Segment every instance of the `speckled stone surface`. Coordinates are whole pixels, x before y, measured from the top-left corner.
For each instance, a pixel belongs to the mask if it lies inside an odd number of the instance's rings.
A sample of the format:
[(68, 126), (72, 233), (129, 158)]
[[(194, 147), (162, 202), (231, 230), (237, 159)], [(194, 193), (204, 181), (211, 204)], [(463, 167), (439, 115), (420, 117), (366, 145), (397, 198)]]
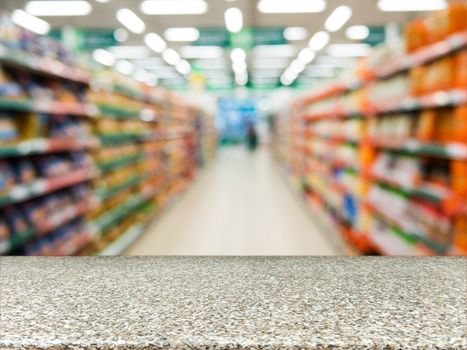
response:
[(467, 258), (422, 258), (270, 257), (124, 257), (88, 258), (30, 258), (8, 257), (1, 259), (0, 348), (69, 349), (95, 348), (100, 349), (227, 349), (231, 348), (258, 349), (467, 349), (467, 313), (466, 309), (467, 281)]

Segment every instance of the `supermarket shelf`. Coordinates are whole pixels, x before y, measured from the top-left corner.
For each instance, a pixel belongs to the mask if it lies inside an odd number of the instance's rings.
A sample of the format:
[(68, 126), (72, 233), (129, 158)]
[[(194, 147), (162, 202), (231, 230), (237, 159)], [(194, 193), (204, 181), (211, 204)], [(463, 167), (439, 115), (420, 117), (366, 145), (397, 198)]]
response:
[(130, 213), (147, 200), (146, 197), (140, 194), (130, 196), (126, 201), (102, 215), (96, 219), (88, 223), (88, 230), (93, 236), (97, 235), (111, 227), (116, 224), (124, 217)]
[(359, 116), (364, 116), (369, 117), (381, 114), (397, 112), (410, 112), (423, 109), (450, 106), (455, 106), (462, 105), (467, 103), (467, 89), (451, 89), (449, 90), (443, 90), (430, 93), (419, 96), (408, 96), (397, 99), (385, 99), (381, 98), (379, 102), (370, 103), (364, 110), (357, 109), (353, 110), (348, 110), (341, 106), (337, 106), (332, 108), (306, 113), (303, 117), (305, 121), (313, 121), (328, 118), (345, 118)]
[(145, 157), (145, 153), (143, 152), (138, 152), (138, 153), (122, 157), (105, 162), (98, 163), (99, 168), (104, 172), (117, 169), (130, 164), (137, 162), (141, 160)]
[(78, 68), (68, 66), (59, 61), (44, 57), (34, 56), (23, 51), (14, 51), (9, 50), (4, 47), (0, 47), (0, 63), (1, 63), (34, 73), (68, 80), (84, 84), (89, 84), (90, 78), (89, 74)]
[(422, 48), (414, 52), (397, 57), (381, 68), (375, 71), (374, 75), (376, 79), (383, 79), (403, 71), (419, 66), (447, 55), (462, 48), (467, 46), (467, 31), (462, 31), (464, 32), (456, 33), (441, 41)]
[(99, 144), (98, 138), (92, 137), (81, 139), (77, 139), (63, 138), (59, 138), (36, 138), (8, 145), (0, 146), (0, 157), (7, 157), (22, 156), (34, 154), (41, 154), (66, 151), (74, 151), (97, 147)]
[(25, 242), (33, 238), (35, 235), (34, 231), (31, 229), (29, 229), (25, 231), (20, 233), (16, 233), (11, 236), (6, 240), (0, 240), (0, 255), (4, 255), (18, 248)]
[(98, 253), (99, 256), (111, 256), (120, 255), (135, 241), (143, 234), (145, 229), (145, 225), (141, 224), (135, 224), (128, 229), (114, 241), (108, 245), (105, 249)]
[(367, 144), (377, 148), (387, 149), (387, 150), (412, 154), (454, 159), (461, 160), (467, 160), (467, 143), (455, 142), (451, 142), (444, 144), (430, 143), (426, 143), (415, 140), (408, 140), (405, 142), (398, 144), (390, 144), (375, 140), (367, 140)]
[(467, 46), (467, 31), (463, 31), (452, 35), (444, 40), (424, 47), (412, 53), (402, 55), (394, 58), (380, 68), (372, 72), (368, 72), (366, 79), (354, 78), (350, 80), (342, 82), (335, 82), (323, 88), (304, 98), (301, 104), (306, 105), (316, 101), (341, 94), (345, 92), (355, 90), (372, 81), (377, 80), (384, 79), (396, 74), (424, 64), (442, 57), (459, 50)]
[(145, 133), (108, 133), (106, 134), (100, 134), (99, 137), (102, 143), (105, 144), (115, 144), (124, 143), (128, 142), (141, 140), (147, 134)]
[(398, 231), (402, 235), (413, 238), (420, 243), (423, 243), (426, 247), (426, 252), (431, 252), (432, 254), (427, 255), (434, 255), (447, 253), (445, 247), (440, 244), (433, 241), (421, 233), (409, 232), (405, 225), (398, 220), (390, 217), (375, 206), (369, 202), (365, 202), (365, 207), (369, 209), (376, 217), (383, 221), (387, 224), (394, 230)]
[(43, 235), (65, 224), (70, 221), (83, 215), (87, 213), (91, 207), (92, 201), (84, 202), (77, 203), (75, 207), (61, 208), (60, 211), (55, 213), (53, 217), (46, 220), (43, 220), (40, 224), (36, 226), (35, 231), (36, 235)]
[(67, 187), (81, 183), (91, 179), (96, 175), (96, 170), (92, 169), (79, 169), (66, 174), (36, 180), (30, 183), (26, 184), (17, 185), (9, 191), (7, 195), (0, 196), (0, 206), (20, 202)]
[(144, 175), (137, 175), (132, 177), (128, 180), (122, 183), (116, 185), (109, 188), (100, 188), (96, 189), (96, 192), (99, 198), (99, 199), (104, 200), (126, 189), (130, 188), (134, 186), (147, 177)]
[(129, 118), (132, 119), (140, 119), (140, 111), (136, 109), (130, 109), (115, 105), (97, 103), (96, 105), (95, 105), (97, 109), (99, 114), (108, 117), (120, 118), (125, 119)]
[(42, 236), (55, 229), (76, 218), (85, 214), (89, 209), (91, 205), (91, 201), (80, 203), (75, 207), (66, 208), (57, 213), (54, 217), (41, 223), (39, 226), (27, 230), (23, 232), (14, 234), (6, 240), (0, 241), (0, 255), (7, 254), (20, 247), (33, 238)]
[(437, 203), (441, 204), (448, 199), (452, 198), (453, 194), (449, 189), (445, 188), (440, 188), (436, 189), (425, 186), (426, 187), (414, 187), (403, 185), (391, 179), (373, 174), (366, 174), (373, 182), (384, 184), (394, 188), (401, 191), (407, 195), (414, 197), (418, 197)]

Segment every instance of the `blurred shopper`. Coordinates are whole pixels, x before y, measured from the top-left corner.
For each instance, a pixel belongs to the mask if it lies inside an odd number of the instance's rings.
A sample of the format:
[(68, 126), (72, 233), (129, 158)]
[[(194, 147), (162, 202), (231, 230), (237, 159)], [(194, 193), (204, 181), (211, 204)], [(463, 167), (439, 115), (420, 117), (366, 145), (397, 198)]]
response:
[(258, 136), (255, 128), (253, 123), (250, 123), (247, 127), (246, 136), (247, 146), (250, 152), (252, 152), (256, 150), (258, 141)]

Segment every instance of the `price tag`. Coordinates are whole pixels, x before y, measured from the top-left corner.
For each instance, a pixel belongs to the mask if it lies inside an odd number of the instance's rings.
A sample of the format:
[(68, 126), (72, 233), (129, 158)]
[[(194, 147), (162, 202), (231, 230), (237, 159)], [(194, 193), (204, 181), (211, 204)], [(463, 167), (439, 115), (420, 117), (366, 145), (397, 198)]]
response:
[(27, 187), (23, 185), (21, 185), (13, 188), (10, 192), (10, 197), (15, 200), (21, 200), (27, 197), (27, 196), (29, 192)]
[(458, 159), (467, 159), (467, 146), (464, 145), (460, 143), (448, 143), (446, 147), (446, 152), (450, 157)]
[(47, 187), (47, 182), (44, 180), (38, 180), (31, 185), (31, 189), (33, 193), (38, 194), (44, 193), (46, 191)]
[(421, 147), (420, 143), (418, 141), (414, 140), (409, 140), (405, 142), (403, 146), (404, 146), (404, 148), (410, 151), (414, 152), (418, 151)]

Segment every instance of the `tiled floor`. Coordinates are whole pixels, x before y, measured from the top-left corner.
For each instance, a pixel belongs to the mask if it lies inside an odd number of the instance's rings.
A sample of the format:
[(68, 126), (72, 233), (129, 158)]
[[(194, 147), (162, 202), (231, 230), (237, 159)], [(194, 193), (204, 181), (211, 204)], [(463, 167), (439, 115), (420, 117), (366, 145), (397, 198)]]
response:
[(202, 171), (196, 182), (173, 208), (161, 215), (148, 230), (126, 253), (130, 255), (327, 255), (340, 254), (339, 250), (330, 243), (312, 220), (305, 208), (289, 188), (267, 150), (263, 149), (255, 154), (248, 154), (243, 147), (220, 150), (215, 162)]

